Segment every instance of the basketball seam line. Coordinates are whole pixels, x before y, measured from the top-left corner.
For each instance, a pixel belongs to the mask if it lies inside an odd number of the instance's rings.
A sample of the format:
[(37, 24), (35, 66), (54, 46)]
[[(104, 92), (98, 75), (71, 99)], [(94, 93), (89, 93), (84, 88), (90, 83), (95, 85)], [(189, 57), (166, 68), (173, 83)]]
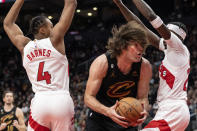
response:
[(128, 103), (124, 101), (121, 102), (124, 102), (134, 109), (139, 116), (140, 114), (133, 106)]
[[(119, 111), (125, 116), (125, 115), (122, 111), (120, 107), (118, 107)], [(120, 113), (120, 115), (121, 115), (121, 114)]]

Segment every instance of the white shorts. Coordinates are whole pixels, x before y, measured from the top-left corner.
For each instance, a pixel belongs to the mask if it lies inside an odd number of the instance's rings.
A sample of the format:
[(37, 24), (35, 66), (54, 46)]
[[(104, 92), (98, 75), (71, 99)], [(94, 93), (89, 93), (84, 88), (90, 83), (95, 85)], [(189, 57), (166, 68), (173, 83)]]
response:
[(36, 93), (34, 97), (31, 102), (30, 110), (30, 114), (28, 124), (28, 131), (70, 131), (74, 129), (74, 104), (69, 92), (57, 91), (49, 91), (45, 92), (42, 92)]
[(159, 107), (157, 112), (154, 118), (142, 131), (184, 131), (187, 127), (189, 123), (190, 119), (190, 115), (188, 105), (187, 107), (186, 101), (182, 100), (166, 100), (166, 101), (159, 103)]

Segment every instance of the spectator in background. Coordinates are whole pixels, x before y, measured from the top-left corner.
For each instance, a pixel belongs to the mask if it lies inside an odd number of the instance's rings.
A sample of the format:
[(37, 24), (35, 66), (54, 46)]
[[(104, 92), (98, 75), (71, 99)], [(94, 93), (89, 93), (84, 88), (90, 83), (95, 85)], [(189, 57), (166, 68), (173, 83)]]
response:
[(3, 100), (4, 104), (0, 109), (0, 131), (26, 131), (25, 121), (24, 119), (24, 115), (21, 109), (17, 107), (15, 107), (13, 103), (14, 103), (14, 93), (12, 91), (6, 90), (5, 92), (4, 90), (3, 96)]

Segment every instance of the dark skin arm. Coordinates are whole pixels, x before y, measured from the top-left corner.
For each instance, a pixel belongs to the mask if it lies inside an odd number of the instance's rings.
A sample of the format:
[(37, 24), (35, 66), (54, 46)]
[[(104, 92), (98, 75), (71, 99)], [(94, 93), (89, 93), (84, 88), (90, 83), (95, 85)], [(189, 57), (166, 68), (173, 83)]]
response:
[(24, 2), (24, 0), (16, 0), (15, 2), (9, 11), (3, 22), (3, 26), (5, 31), (12, 42), (17, 48), (20, 52), (22, 55), (23, 53), (23, 49), (26, 44), (30, 41), (30, 39), (24, 36), (23, 33), (17, 24), (15, 23), (18, 16), (21, 8)]
[[(63, 8), (62, 14), (59, 21), (54, 27), (51, 33), (50, 39), (53, 44), (54, 47), (63, 54), (65, 54), (64, 41), (64, 36), (71, 24), (73, 18), (77, 3), (76, 0), (65, 0), (64, 9)], [(30, 39), (24, 36), (23, 33), (17, 24), (15, 23), (18, 16), (21, 8), (24, 2), (24, 0), (16, 0), (12, 7), (5, 18), (3, 23), (4, 29), (8, 36), (12, 42), (17, 48), (20, 52), (22, 56), (23, 54), (23, 50), (25, 46), (30, 40)]]
[[(157, 18), (157, 15), (156, 14), (147, 3), (143, 0), (132, 0), (135, 5), (144, 17), (150, 22)], [(164, 23), (160, 26), (160, 27), (156, 29), (158, 32), (162, 37), (163, 38), (166, 40), (170, 39), (171, 35), (171, 33), (169, 29), (168, 29)]]
[(64, 39), (64, 37), (70, 26), (74, 15), (77, 4), (77, 1), (75, 0), (65, 0), (64, 3), (64, 7), (60, 18), (58, 23), (54, 26), (53, 30), (52, 30), (50, 38), (53, 45), (57, 50), (63, 54), (65, 54)]
[(146, 30), (148, 38), (148, 39), (152, 45), (156, 47), (157, 48), (159, 48), (159, 44), (160, 38), (154, 33), (146, 27), (138, 17), (123, 4), (122, 0), (113, 0), (116, 5), (117, 5), (124, 17), (129, 23), (129, 21), (133, 21), (133, 20), (137, 22), (138, 24), (142, 25), (142, 27)]

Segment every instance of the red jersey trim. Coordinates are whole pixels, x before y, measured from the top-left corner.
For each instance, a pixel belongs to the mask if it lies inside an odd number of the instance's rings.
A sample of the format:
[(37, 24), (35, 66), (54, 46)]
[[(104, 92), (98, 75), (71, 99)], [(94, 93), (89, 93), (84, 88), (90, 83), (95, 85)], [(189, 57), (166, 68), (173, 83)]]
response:
[(34, 119), (33, 121), (33, 119), (30, 111), (29, 122), (29, 123), (32, 129), (33, 127), (34, 131), (50, 131), (50, 129), (37, 123)]
[(165, 80), (169, 87), (172, 89), (174, 84), (175, 78), (175, 77), (162, 63), (159, 68), (160, 73), (160, 77)]
[(145, 128), (159, 128), (160, 130), (161, 131), (171, 131), (171, 130), (168, 124), (165, 120), (153, 120), (150, 122), (149, 123), (146, 127), (145, 125)]

